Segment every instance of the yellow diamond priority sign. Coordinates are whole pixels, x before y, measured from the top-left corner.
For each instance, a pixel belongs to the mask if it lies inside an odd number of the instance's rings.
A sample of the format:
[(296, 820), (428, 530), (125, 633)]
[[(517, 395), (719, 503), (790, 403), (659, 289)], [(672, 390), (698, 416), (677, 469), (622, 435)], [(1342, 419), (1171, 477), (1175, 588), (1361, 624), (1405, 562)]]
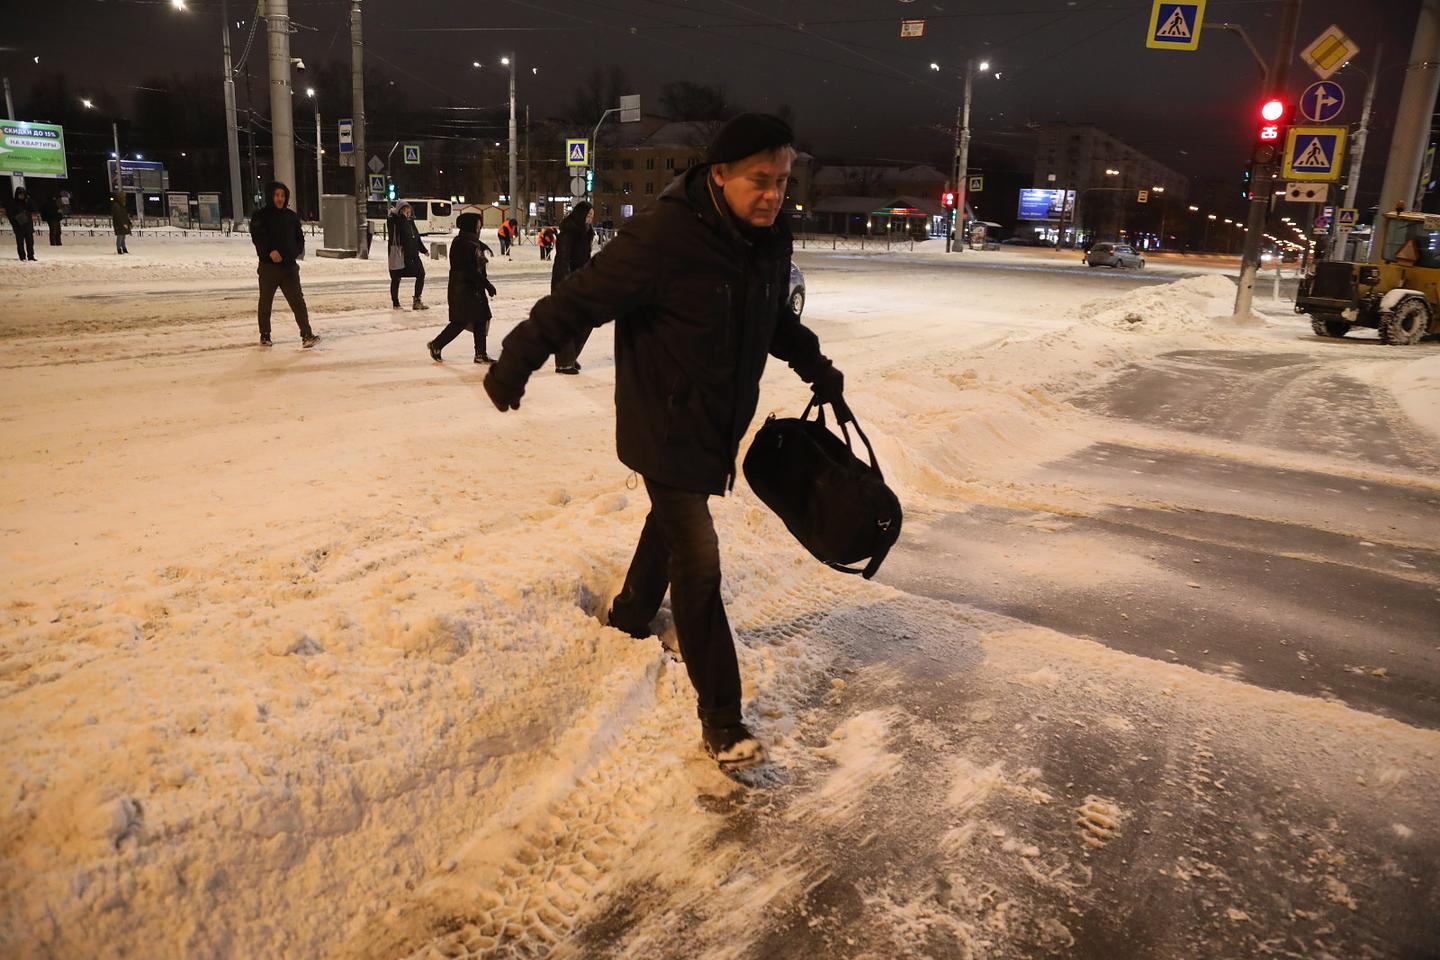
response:
[(1322, 80), (1328, 79), (1359, 51), (1359, 47), (1335, 25), (1331, 25), (1314, 41), (1300, 53), (1300, 58), (1311, 67)]

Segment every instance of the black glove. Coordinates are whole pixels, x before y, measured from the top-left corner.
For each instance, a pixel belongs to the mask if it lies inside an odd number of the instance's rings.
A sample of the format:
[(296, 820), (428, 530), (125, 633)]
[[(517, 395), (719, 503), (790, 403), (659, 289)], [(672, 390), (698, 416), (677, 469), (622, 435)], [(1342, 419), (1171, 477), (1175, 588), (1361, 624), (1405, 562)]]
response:
[(514, 409), (518, 410), (525, 390), (526, 377), (516, 382), (504, 375), (501, 363), (495, 363), (488, 371), (483, 383), (486, 393), (499, 411), (504, 412)]
[(819, 371), (812, 383), (812, 391), (816, 402), (823, 405), (831, 405), (839, 421), (846, 422), (854, 419), (843, 397), (844, 375), (830, 363)]
[(493, 284), (487, 283), (486, 286), (489, 296), (493, 297), (497, 295), (496, 289)]

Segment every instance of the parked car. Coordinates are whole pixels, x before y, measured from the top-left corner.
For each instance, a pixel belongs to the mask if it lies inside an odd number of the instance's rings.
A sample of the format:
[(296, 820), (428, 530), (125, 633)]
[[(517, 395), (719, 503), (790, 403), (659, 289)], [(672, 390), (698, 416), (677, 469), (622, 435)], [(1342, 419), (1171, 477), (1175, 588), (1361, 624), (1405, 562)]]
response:
[(805, 305), (806, 293), (804, 276), (802, 271), (792, 262), (790, 270), (790, 283), (789, 304), (792, 310), (797, 317), (801, 316)]
[(1127, 267), (1142, 268), (1146, 265), (1144, 259), (1129, 245), (1105, 242), (1093, 244), (1086, 256), (1086, 262), (1090, 267), (1109, 266), (1113, 268)]

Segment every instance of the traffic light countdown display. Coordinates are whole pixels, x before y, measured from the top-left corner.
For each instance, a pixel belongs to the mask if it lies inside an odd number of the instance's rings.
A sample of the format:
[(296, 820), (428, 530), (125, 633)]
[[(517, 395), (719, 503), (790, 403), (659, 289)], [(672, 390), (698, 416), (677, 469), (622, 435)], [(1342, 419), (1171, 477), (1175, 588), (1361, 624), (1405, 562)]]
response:
[(1254, 198), (1256, 187), (1263, 183), (1267, 188), (1278, 172), (1278, 164), (1292, 108), (1283, 98), (1272, 97), (1264, 100), (1259, 109), (1256, 137), (1251, 163), (1244, 173), (1242, 184), (1242, 194), (1246, 200)]

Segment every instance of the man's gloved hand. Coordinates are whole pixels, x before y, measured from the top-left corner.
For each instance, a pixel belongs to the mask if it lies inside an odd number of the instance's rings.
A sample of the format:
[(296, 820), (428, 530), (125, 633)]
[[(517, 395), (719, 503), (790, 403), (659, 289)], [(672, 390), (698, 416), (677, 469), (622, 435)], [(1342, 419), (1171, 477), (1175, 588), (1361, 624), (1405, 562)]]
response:
[(507, 377), (502, 370), (503, 358), (501, 362), (491, 366), (484, 380), (483, 384), (487, 394), (498, 410), (504, 412), (514, 409), (518, 411), (525, 389), (526, 378), (522, 378), (517, 382)]
[(843, 422), (854, 419), (843, 397), (844, 383), (844, 374), (831, 364), (818, 373), (812, 383), (812, 391), (817, 403), (831, 405), (838, 419)]

